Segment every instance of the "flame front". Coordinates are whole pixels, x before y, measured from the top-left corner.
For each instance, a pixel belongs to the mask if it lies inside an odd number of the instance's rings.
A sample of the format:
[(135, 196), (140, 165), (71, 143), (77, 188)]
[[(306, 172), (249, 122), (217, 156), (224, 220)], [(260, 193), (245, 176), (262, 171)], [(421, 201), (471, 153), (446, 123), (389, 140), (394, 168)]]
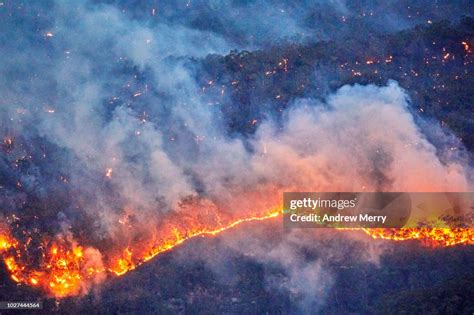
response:
[[(5, 228), (0, 228), (0, 252), (11, 279), (18, 283), (25, 284), (43, 289), (47, 294), (56, 297), (74, 296), (85, 293), (87, 284), (93, 282), (96, 277), (115, 276), (121, 276), (156, 256), (170, 250), (188, 240), (201, 236), (213, 236), (246, 222), (269, 220), (281, 216), (281, 210), (273, 210), (258, 216), (251, 216), (208, 227), (200, 225), (185, 228), (173, 226), (166, 231), (167, 237), (161, 238), (155, 237), (126, 247), (116, 255), (112, 255), (106, 259), (104, 265), (91, 263), (88, 258), (85, 248), (72, 242), (60, 241), (42, 241), (41, 256), (38, 263), (34, 266), (29, 256), (26, 252), (27, 244), (22, 244), (12, 236), (9, 230)], [(418, 240), (429, 246), (452, 246), (461, 244), (470, 245), (474, 244), (474, 229), (425, 228), (391, 229), (375, 228), (371, 229), (356, 229), (363, 231), (375, 239), (384, 239), (396, 241), (413, 240)]]
[(28, 263), (32, 260), (27, 255), (27, 244), (22, 244), (13, 238), (7, 230), (1, 228), (0, 233), (0, 250), (6, 267), (11, 277), (11, 279), (18, 283), (22, 283), (41, 288), (53, 296), (60, 297), (80, 294), (84, 284), (84, 280), (86, 280), (95, 274), (106, 271), (102, 269), (89, 268), (85, 271), (86, 262), (83, 247), (64, 243), (48, 242), (44, 241), (43, 246), (45, 250), (41, 252), (40, 262), (38, 267), (34, 267)]
[(418, 240), (423, 241), (426, 245), (435, 246), (452, 246), (462, 244), (470, 245), (474, 244), (474, 229), (470, 228), (414, 228), (396, 229), (373, 228), (369, 229), (362, 229), (374, 239), (378, 238), (397, 241), (414, 240)]

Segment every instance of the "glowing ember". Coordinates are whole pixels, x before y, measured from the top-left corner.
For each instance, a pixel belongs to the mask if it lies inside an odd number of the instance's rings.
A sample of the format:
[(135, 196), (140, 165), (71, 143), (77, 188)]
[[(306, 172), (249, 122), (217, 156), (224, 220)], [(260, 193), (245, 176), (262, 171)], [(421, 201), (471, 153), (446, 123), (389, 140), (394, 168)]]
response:
[(470, 51), (470, 47), (468, 43), (465, 41), (464, 40), (461, 44), (463, 45), (465, 51), (468, 52)]
[(113, 173), (113, 169), (111, 168), (107, 168), (105, 174), (105, 175), (107, 178), (111, 178)]

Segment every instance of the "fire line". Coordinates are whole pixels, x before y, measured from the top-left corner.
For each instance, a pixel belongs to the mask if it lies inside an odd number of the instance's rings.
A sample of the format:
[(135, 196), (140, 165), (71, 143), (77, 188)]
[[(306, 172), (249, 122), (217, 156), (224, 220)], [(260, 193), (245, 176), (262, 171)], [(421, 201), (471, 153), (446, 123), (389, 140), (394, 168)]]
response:
[[(22, 249), (26, 247), (13, 237), (6, 228), (0, 228), (0, 253), (12, 280), (20, 284), (25, 284), (42, 289), (46, 294), (58, 298), (83, 294), (87, 291), (87, 287), (95, 282), (98, 277), (104, 278), (108, 276), (121, 276), (134, 269), (158, 255), (171, 250), (190, 239), (198, 237), (213, 236), (244, 223), (274, 219), (281, 216), (281, 210), (273, 210), (263, 215), (238, 219), (218, 227), (204, 228), (193, 231), (184, 231), (174, 230), (174, 235), (158, 245), (150, 245), (147, 252), (137, 252), (135, 247), (126, 247), (118, 258), (102, 265), (90, 264), (86, 258), (89, 250), (80, 245), (52, 242), (42, 252), (40, 267), (34, 267), (28, 263), (28, 259), (24, 257), (26, 255)], [(383, 239), (395, 241), (418, 240), (429, 246), (436, 246), (445, 247), (463, 244), (468, 245), (474, 245), (474, 229), (468, 228), (463, 229), (459, 228), (411, 228), (403, 229), (364, 228), (360, 229), (342, 229), (346, 230), (362, 230), (374, 239)]]

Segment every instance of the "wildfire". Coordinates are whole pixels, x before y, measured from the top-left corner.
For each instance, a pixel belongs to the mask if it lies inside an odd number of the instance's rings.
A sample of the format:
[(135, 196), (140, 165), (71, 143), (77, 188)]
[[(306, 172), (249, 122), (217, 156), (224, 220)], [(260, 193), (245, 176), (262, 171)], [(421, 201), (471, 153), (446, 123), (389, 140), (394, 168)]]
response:
[(90, 278), (91, 275), (105, 271), (102, 269), (90, 269), (88, 274), (84, 276), (83, 269), (85, 261), (83, 248), (80, 246), (56, 243), (51, 243), (46, 251), (42, 253), (41, 262), (40, 267), (33, 267), (25, 263), (26, 248), (28, 244), (21, 246), (19, 242), (12, 238), (3, 228), (0, 232), (0, 253), (2, 254), (5, 265), (10, 274), (11, 279), (16, 282), (40, 287), (47, 292), (56, 297), (61, 297), (80, 294), (84, 283), (84, 279)]
[(362, 229), (373, 238), (377, 239), (378, 238), (397, 241), (414, 240), (422, 240), (426, 245), (435, 246), (452, 246), (462, 244), (470, 245), (474, 244), (474, 229), (470, 228), (418, 228), (392, 229), (375, 228), (371, 229)]
[[(200, 223), (195, 226), (171, 226), (159, 235), (154, 235), (151, 239), (128, 246), (117, 255), (108, 257), (103, 264), (91, 263), (87, 256), (85, 248), (73, 242), (63, 241), (44, 241), (42, 245), (41, 258), (39, 264), (33, 264), (27, 253), (27, 244), (23, 245), (12, 237), (7, 229), (0, 229), (0, 253), (12, 280), (16, 282), (40, 288), (48, 294), (59, 298), (63, 297), (83, 294), (87, 283), (93, 282), (96, 277), (115, 276), (123, 275), (160, 254), (169, 251), (184, 242), (193, 238), (209, 236), (213, 236), (247, 222), (251, 222), (269, 220), (281, 216), (281, 210), (276, 209), (258, 216), (253, 216), (217, 223), (213, 226), (206, 226)], [(419, 240), (429, 246), (452, 246), (461, 244), (470, 245), (474, 244), (474, 229), (425, 228), (395, 229), (388, 229), (374, 228), (372, 229), (360, 229), (375, 239), (384, 239), (396, 241)]]

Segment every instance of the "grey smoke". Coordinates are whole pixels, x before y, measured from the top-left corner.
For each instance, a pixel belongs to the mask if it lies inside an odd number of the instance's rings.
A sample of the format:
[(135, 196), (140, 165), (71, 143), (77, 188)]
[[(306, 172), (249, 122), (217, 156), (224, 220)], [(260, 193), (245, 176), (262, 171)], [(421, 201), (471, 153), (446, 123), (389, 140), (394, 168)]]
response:
[[(262, 123), (251, 139), (232, 138), (227, 135), (220, 112), (204, 101), (192, 69), (186, 65), (186, 56), (204, 56), (210, 53), (223, 53), (230, 48), (225, 39), (217, 34), (184, 26), (170, 26), (167, 22), (150, 24), (128, 17), (126, 13), (112, 6), (79, 2), (74, 7), (60, 1), (52, 5), (52, 11), (40, 12), (48, 18), (44, 29), (30, 33), (33, 47), (39, 46), (39, 50), (22, 50), (19, 43), (12, 41), (2, 48), (15, 55), (16, 61), (3, 60), (2, 65), (2, 118), (4, 134), (11, 136), (25, 146), (5, 158), (12, 160), (30, 150), (39, 150), (36, 146), (22, 150), (37, 138), (56, 149), (51, 156), (47, 153), (42, 162), (21, 179), (29, 193), (48, 198), (56, 191), (66, 189), (71, 192), (71, 209), (77, 209), (96, 219), (97, 235), (113, 236), (121, 232), (116, 223), (124, 212), (133, 212), (137, 221), (154, 225), (166, 211), (176, 210), (181, 200), (191, 196), (202, 196), (227, 212), (258, 212), (278, 204), (281, 192), (289, 190), (342, 190), (351, 191), (391, 190), (400, 191), (467, 190), (470, 186), (467, 179), (471, 171), (461, 156), (441, 156), (419, 128), (410, 112), (406, 94), (394, 81), (385, 86), (345, 86), (322, 102), (310, 99), (294, 100), (281, 123), (268, 120)], [(51, 171), (67, 178), (67, 184), (41, 179)], [(450, 135), (440, 136), (445, 142), (460, 147)], [(14, 74), (22, 85), (16, 86), (5, 80)], [(4, 205), (13, 200), (9, 191), (1, 201)], [(135, 70), (144, 75), (147, 80), (139, 80)]]

